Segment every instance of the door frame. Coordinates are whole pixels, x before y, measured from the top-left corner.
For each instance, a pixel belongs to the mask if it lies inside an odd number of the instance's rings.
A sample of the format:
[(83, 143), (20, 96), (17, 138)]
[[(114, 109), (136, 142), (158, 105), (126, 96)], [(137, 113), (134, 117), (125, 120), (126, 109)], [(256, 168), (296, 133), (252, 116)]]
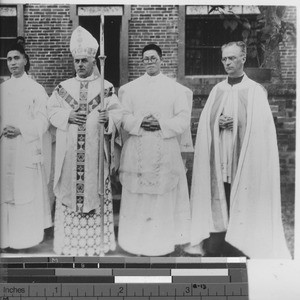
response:
[[(120, 79), (119, 86), (121, 86), (127, 83), (128, 81), (128, 73), (129, 41), (128, 35), (129, 29), (129, 22), (131, 18), (131, 5), (123, 5), (123, 13), (121, 21), (120, 36), (120, 47), (119, 51), (120, 59), (119, 65), (120, 71)], [(77, 13), (77, 7), (81, 5), (78, 5), (74, 4), (70, 5), (70, 19), (72, 22), (72, 29), (74, 30), (79, 24), (79, 17)], [(94, 5), (92, 6), (96, 6), (98, 5)]]

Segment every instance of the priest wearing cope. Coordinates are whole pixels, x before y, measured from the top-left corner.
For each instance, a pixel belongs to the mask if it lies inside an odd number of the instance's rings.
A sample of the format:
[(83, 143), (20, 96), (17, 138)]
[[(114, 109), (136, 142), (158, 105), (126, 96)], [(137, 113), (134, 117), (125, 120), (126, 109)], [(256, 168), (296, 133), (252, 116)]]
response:
[(290, 254), (286, 244), (281, 217), (280, 180), (278, 152), (275, 125), (264, 87), (247, 77), (243, 70), (246, 59), (246, 45), (242, 42), (232, 42), (222, 46), (222, 62), (229, 77), (213, 88), (201, 115), (197, 132), (191, 193), (192, 215), (192, 246), (189, 250), (209, 256), (246, 256), (252, 258), (289, 258)]
[[(105, 92), (105, 98), (100, 100), (101, 81), (96, 70), (95, 56), (98, 48), (98, 44), (94, 37), (86, 30), (79, 25), (72, 34), (70, 44), (70, 50), (74, 59), (74, 64), (76, 72), (76, 77), (64, 81), (57, 86), (49, 100), (48, 111), (50, 122), (57, 128), (56, 137), (56, 148), (54, 186), (56, 201), (54, 241), (54, 251), (58, 254), (78, 256), (90, 255), (101, 255), (115, 249), (115, 243), (110, 175), (110, 171), (118, 166), (114, 156), (115, 142), (122, 115), (122, 110), (112, 84), (107, 81), (104, 82)], [(100, 187), (99, 180), (99, 137), (100, 123), (104, 124), (105, 130), (104, 153), (105, 151), (104, 170), (104, 206), (102, 210), (104, 214), (101, 214), (99, 191)], [(104, 109), (99, 108), (102, 100)]]
[(151, 256), (166, 255), (174, 252), (176, 245), (184, 244), (189, 242), (190, 218), (190, 211), (187, 181), (185, 170), (181, 154), (181, 146), (184, 133), (189, 133), (191, 106), (187, 98), (192, 96), (191, 91), (161, 73), (162, 51), (158, 45), (148, 44), (142, 51), (142, 59), (146, 72), (143, 76), (121, 87), (119, 92), (119, 96), (124, 109), (124, 114), (122, 123), (125, 130), (129, 135), (122, 150), (120, 169), (120, 180), (122, 184), (122, 193), (119, 224), (119, 234), (118, 242), (123, 249), (133, 254)]

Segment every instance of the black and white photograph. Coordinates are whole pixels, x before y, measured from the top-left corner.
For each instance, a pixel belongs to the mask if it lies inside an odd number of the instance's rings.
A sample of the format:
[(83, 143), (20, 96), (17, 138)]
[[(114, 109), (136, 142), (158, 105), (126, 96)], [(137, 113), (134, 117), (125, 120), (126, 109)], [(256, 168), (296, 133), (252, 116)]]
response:
[(0, 63), (1, 205), (0, 260), (21, 257), (106, 257), (217, 258), (244, 258), (248, 261), (262, 260), (295, 261), (297, 244), (295, 240), (296, 206), (296, 163), (297, 27), (297, 4), (290, 1), (278, 5), (250, 2), (182, 1), (178, 2), (116, 1), (33, 1), (29, 2), (0, 0)]

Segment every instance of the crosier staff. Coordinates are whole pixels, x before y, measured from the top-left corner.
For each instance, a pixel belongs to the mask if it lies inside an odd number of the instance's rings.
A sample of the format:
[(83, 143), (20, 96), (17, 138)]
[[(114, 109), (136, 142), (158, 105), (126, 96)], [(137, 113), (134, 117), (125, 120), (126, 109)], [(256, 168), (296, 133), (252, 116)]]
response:
[[(100, 203), (101, 225), (101, 239), (100, 252), (100, 256), (104, 256), (104, 154), (104, 124), (100, 122), (99, 135), (99, 145), (100, 143), (99, 152), (99, 191)], [(100, 111), (104, 110), (104, 73), (105, 61), (106, 57), (104, 53), (104, 15), (100, 15), (100, 53), (99, 57), (100, 65), (101, 87), (101, 91), (100, 95), (101, 99), (100, 107)]]

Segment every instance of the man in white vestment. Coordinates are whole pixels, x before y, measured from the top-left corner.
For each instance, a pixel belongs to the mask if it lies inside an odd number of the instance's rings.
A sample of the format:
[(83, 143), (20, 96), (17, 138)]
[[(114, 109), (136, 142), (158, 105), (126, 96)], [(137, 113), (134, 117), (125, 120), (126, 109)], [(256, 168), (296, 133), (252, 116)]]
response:
[(1, 222), (0, 248), (7, 248), (20, 249), (29, 248), (37, 245), (44, 239), (44, 229), (52, 226), (47, 184), (49, 179), (51, 154), (51, 138), (48, 130), (49, 124), (47, 117), (46, 104), (48, 97), (44, 88), (26, 74), (25, 70), (27, 62), (25, 50), (20, 44), (14, 44), (7, 53), (7, 65), (11, 75), (10, 79), (1, 84), (0, 88), (1, 96), (1, 122), (0, 126), (1, 134)]
[(243, 70), (246, 59), (246, 45), (242, 42), (232, 42), (222, 46), (222, 60), (225, 70), (228, 74), (228, 78), (215, 86), (211, 92), (200, 118), (196, 141), (191, 192), (192, 218), (192, 236), (191, 249), (208, 256), (246, 256), (250, 258), (289, 258), (290, 254), (286, 244), (281, 217), (280, 174), (276, 132), (273, 118), (269, 105), (265, 89), (259, 84), (247, 77)]
[[(54, 251), (58, 254), (77, 256), (91, 255), (103, 255), (109, 251), (115, 249), (115, 243), (112, 195), (110, 177), (110, 171), (118, 167), (115, 163), (114, 154), (116, 136), (121, 122), (122, 112), (120, 104), (113, 87), (108, 81), (104, 81), (105, 93), (104, 99), (100, 99), (101, 87), (101, 79), (95, 71), (96, 65), (95, 57), (98, 47), (96, 39), (85, 29), (80, 26), (73, 31), (70, 42), (70, 50), (74, 59), (74, 64), (76, 72), (76, 77), (64, 81), (57, 86), (49, 100), (48, 109), (49, 118), (52, 125), (56, 127), (56, 149), (54, 183), (54, 192), (56, 196), (55, 224), (54, 233)], [(100, 150), (100, 124), (104, 124), (104, 200), (103, 207), (100, 206), (100, 160), (99, 156)]]
[(118, 243), (126, 251), (136, 255), (155, 256), (166, 255), (174, 252), (176, 246), (190, 242), (190, 210), (188, 188), (184, 165), (182, 160), (179, 140), (181, 135), (189, 129), (191, 110), (191, 106), (188, 102), (186, 94), (187, 89), (161, 73), (162, 53), (160, 47), (154, 44), (148, 44), (142, 51), (142, 58), (146, 71), (144, 75), (120, 88), (119, 95), (124, 111), (122, 124), (124, 129), (129, 135), (122, 150), (120, 168), (120, 180), (122, 184), (122, 193), (119, 222)]

